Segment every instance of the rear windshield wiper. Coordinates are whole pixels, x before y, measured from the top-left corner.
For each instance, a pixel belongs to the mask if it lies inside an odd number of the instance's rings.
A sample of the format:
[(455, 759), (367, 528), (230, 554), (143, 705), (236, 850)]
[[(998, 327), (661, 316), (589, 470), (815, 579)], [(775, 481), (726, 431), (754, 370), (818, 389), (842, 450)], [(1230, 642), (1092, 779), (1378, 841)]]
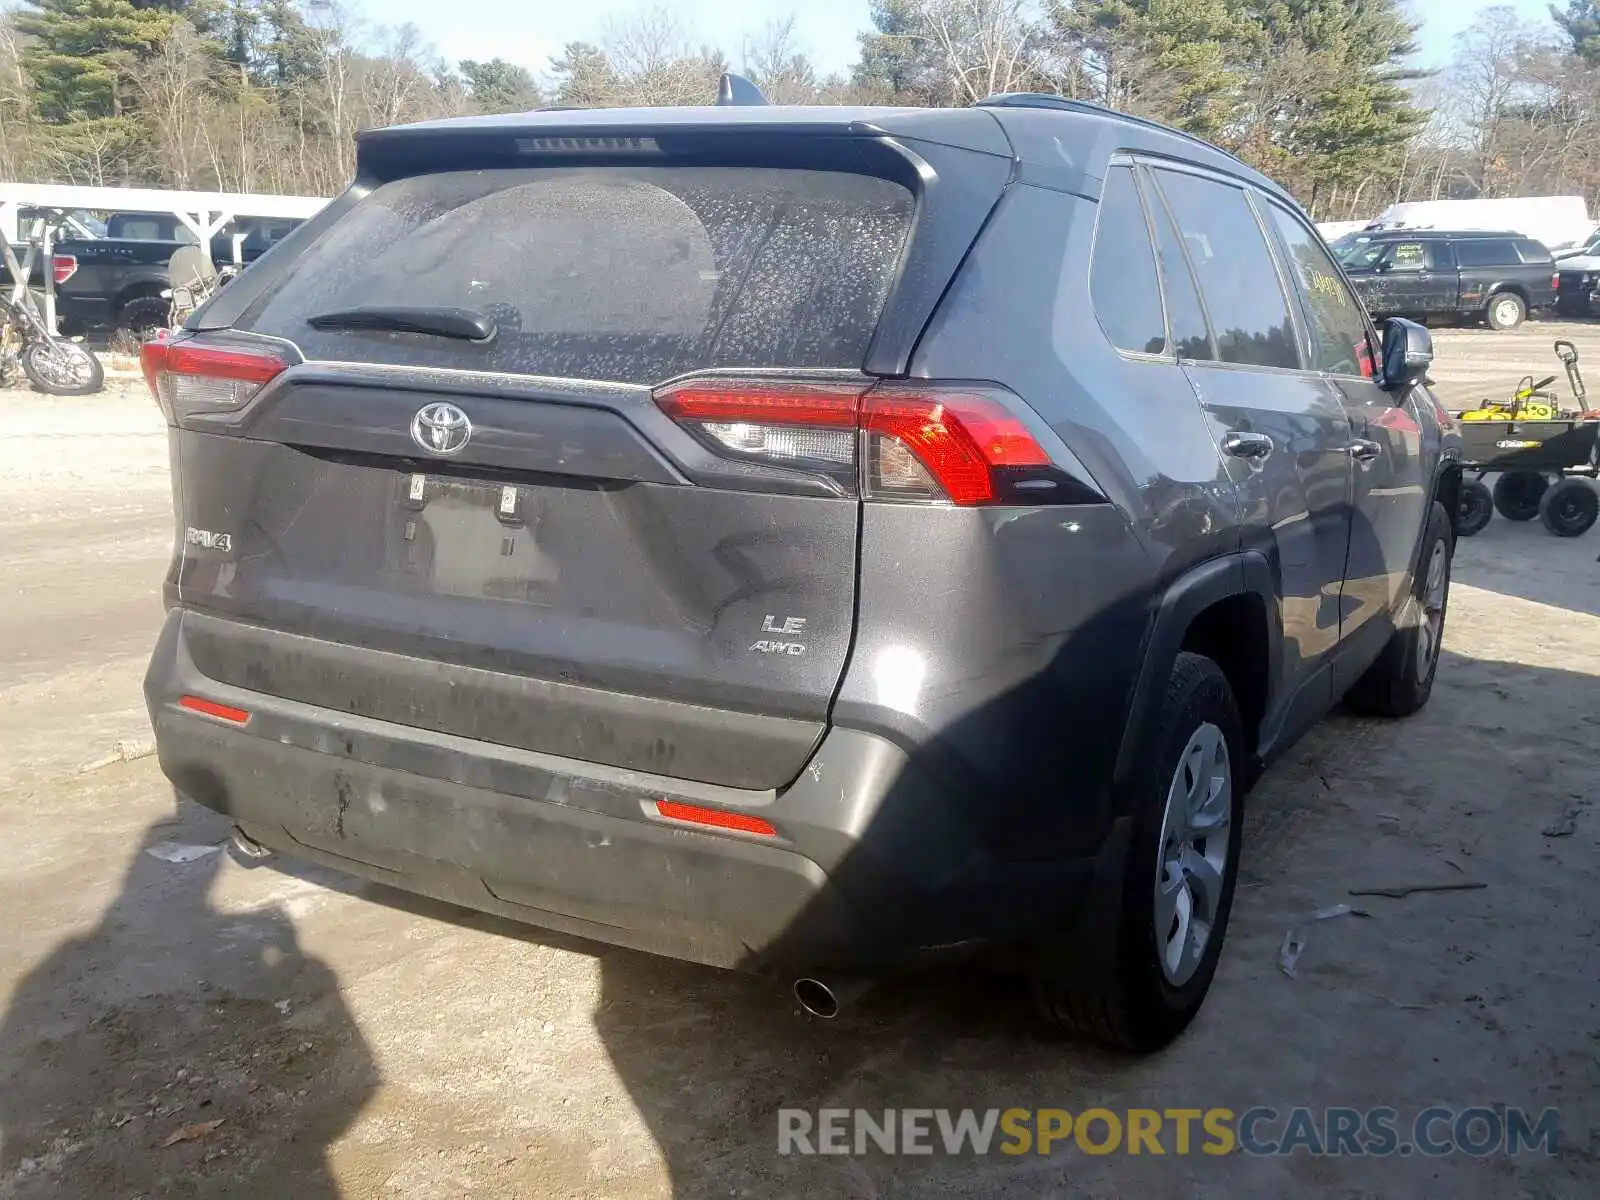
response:
[(489, 316), (473, 309), (443, 306), (362, 306), (313, 315), (306, 321), (311, 327), (320, 330), (372, 330), (416, 333), (481, 342), (493, 339), (497, 326)]

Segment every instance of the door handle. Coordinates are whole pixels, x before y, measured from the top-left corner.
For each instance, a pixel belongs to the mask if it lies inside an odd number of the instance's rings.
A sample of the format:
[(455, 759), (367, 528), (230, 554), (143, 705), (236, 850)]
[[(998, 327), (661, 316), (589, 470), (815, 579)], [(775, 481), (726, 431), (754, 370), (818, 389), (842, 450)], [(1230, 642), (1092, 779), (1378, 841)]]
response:
[(1346, 447), (1347, 451), (1355, 461), (1365, 464), (1373, 461), (1382, 453), (1382, 446), (1380, 442), (1364, 439), (1355, 439)]
[(1262, 460), (1269, 456), (1273, 449), (1272, 439), (1267, 435), (1259, 433), (1236, 431), (1230, 431), (1222, 439), (1221, 448), (1224, 453), (1234, 457), (1257, 460)]

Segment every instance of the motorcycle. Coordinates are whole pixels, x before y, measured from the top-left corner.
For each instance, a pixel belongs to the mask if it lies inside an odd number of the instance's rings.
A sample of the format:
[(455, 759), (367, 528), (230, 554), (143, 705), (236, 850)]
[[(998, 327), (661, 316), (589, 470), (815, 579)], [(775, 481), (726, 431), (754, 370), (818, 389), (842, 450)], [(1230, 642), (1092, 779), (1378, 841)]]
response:
[(239, 268), (231, 265), (218, 269), (208, 254), (198, 246), (183, 246), (169, 259), (169, 278), (172, 286), (162, 293), (170, 302), (169, 330), (178, 330), (192, 314), (238, 274)]
[(82, 343), (52, 335), (32, 291), (24, 291), (19, 301), (0, 291), (0, 385), (10, 385), (19, 369), (34, 386), (47, 393), (60, 396), (79, 396), (99, 392), (104, 384), (104, 369), (97, 356)]

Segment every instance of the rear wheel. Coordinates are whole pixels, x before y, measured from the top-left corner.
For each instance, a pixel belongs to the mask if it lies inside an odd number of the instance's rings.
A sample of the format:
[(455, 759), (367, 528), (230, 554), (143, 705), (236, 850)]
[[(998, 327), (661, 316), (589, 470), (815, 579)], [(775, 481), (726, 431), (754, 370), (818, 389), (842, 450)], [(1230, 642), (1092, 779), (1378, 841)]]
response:
[(1455, 525), (1455, 532), (1458, 537), (1470, 537), (1481, 531), (1491, 520), (1495, 506), (1489, 488), (1479, 480), (1464, 480), (1460, 488)]
[(1528, 521), (1539, 515), (1541, 498), (1550, 485), (1545, 476), (1535, 471), (1506, 471), (1497, 479), (1493, 491), (1493, 503), (1496, 510), (1509, 521)]
[(1448, 601), (1453, 542), (1449, 519), (1442, 504), (1434, 503), (1412, 587), (1416, 608), (1414, 623), (1396, 630), (1377, 660), (1346, 694), (1345, 701), (1352, 710), (1368, 715), (1398, 717), (1411, 715), (1427, 704), (1436, 674)]
[(158, 296), (147, 296), (133, 299), (126, 303), (119, 312), (117, 324), (120, 331), (124, 332), (127, 338), (141, 345), (153, 338), (158, 330), (169, 326), (171, 314), (171, 305), (169, 301)]
[(1035, 981), (1035, 997), (1046, 1019), (1072, 1034), (1140, 1052), (1158, 1049), (1183, 1031), (1201, 1008), (1219, 959), (1234, 893), (1242, 826), (1242, 726), (1228, 679), (1212, 659), (1181, 652), (1173, 667), (1149, 743), (1153, 750), (1132, 782), (1132, 835), (1124, 875), (1115, 961), (1105, 963), (1099, 986), (1090, 989), (1044, 978)]
[(1539, 517), (1549, 532), (1559, 537), (1577, 537), (1588, 531), (1595, 523), (1600, 511), (1600, 495), (1588, 481), (1580, 479), (1566, 479), (1549, 488), (1544, 494), (1539, 505)]
[(1490, 299), (1486, 309), (1486, 321), (1490, 328), (1501, 331), (1514, 329), (1522, 323), (1527, 313), (1526, 305), (1520, 296), (1513, 293), (1499, 293)]

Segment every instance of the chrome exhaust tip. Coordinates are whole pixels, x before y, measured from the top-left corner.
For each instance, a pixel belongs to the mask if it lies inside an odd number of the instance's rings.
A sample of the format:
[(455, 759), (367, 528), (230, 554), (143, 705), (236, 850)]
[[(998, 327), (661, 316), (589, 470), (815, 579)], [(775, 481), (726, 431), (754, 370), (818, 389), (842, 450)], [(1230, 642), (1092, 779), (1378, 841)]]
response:
[(871, 985), (869, 981), (854, 981), (837, 984), (831, 984), (815, 977), (801, 977), (794, 982), (792, 991), (796, 1002), (811, 1016), (824, 1020), (831, 1020), (837, 1017), (843, 1009), (862, 995)]
[(231, 847), (236, 857), (246, 865), (255, 865), (273, 857), (274, 851), (253, 839), (236, 824), (231, 831)]

